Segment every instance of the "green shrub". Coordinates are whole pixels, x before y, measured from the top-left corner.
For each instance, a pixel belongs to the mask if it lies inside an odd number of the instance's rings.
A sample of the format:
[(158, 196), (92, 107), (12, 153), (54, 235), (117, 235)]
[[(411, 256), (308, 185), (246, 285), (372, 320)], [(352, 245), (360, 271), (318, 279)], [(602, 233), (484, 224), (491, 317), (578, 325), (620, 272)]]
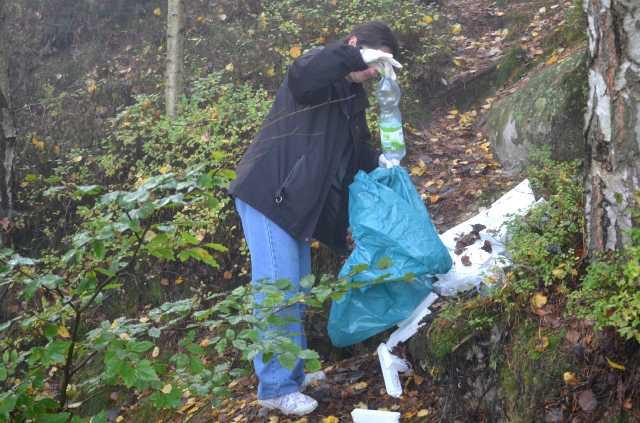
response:
[(579, 317), (595, 321), (597, 328), (614, 327), (623, 338), (630, 339), (640, 342), (640, 229), (634, 227), (631, 232), (631, 244), (620, 252), (599, 257), (590, 264), (579, 289), (570, 295), (569, 310)]
[(577, 277), (578, 273), (576, 267), (578, 259), (576, 248), (581, 246), (581, 237), (584, 224), (583, 195), (581, 180), (578, 173), (579, 167), (578, 162), (555, 162), (550, 160), (546, 152), (534, 154), (531, 168), (528, 172), (534, 190), (545, 197), (545, 202), (535, 207), (526, 217), (515, 219), (510, 228), (512, 236), (506, 245), (514, 263), (514, 287), (517, 292), (524, 292), (537, 289)]

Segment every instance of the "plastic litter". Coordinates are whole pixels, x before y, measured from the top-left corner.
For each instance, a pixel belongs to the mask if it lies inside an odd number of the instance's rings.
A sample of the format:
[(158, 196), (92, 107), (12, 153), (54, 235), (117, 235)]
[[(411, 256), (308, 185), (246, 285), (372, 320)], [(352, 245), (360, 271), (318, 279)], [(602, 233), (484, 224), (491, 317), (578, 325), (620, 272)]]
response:
[[(483, 282), (496, 276), (510, 261), (506, 255), (505, 246), (508, 237), (507, 224), (514, 216), (526, 214), (529, 210), (544, 199), (536, 201), (528, 179), (518, 185), (495, 202), (487, 209), (470, 219), (458, 225), (440, 236), (454, 260), (454, 265), (448, 273), (438, 275), (438, 280), (434, 285), (441, 295), (450, 296), (462, 291), (480, 287)], [(420, 322), (432, 312), (428, 309), (439, 296), (432, 292), (420, 303), (407, 319), (397, 324), (397, 329), (391, 334), (386, 343), (382, 343), (378, 348), (378, 354), (387, 393), (397, 398), (402, 395), (402, 388), (399, 380), (398, 367), (393, 364), (403, 360), (391, 353), (394, 347), (412, 337), (424, 323)], [(459, 256), (454, 253), (457, 238), (462, 234), (468, 233), (476, 223), (486, 226), (480, 233), (480, 239), (466, 248)], [(491, 253), (481, 248), (487, 240), (492, 244)], [(470, 259), (471, 266), (462, 265), (462, 258), (465, 254)]]
[(361, 409), (354, 409), (351, 414), (354, 423), (395, 423), (400, 422), (400, 416), (401, 416), (399, 412), (394, 412), (377, 410)]
[[(407, 172), (401, 167), (397, 166), (387, 169), (379, 168), (370, 173), (359, 172), (350, 187), (349, 219), (356, 247), (341, 270), (340, 276), (366, 286), (352, 289), (341, 298), (332, 303), (328, 325), (328, 332), (333, 344), (340, 347), (354, 344), (370, 337), (406, 319), (431, 292), (432, 274), (448, 272), (452, 262), (449, 252), (440, 239), (426, 209)], [(351, 275), (353, 268), (363, 264), (369, 266), (359, 273)], [(388, 283), (373, 283), (383, 279)]]
[[(401, 96), (401, 90), (395, 79), (384, 75), (379, 82), (375, 93), (379, 106), (380, 112), (378, 121), (379, 125), (382, 149), (385, 157), (389, 161), (394, 160), (399, 161), (403, 159), (406, 153), (405, 141), (404, 140), (402, 119), (399, 104)], [(394, 69), (390, 65), (391, 71)]]
[(402, 385), (401, 385), (398, 373), (404, 373), (409, 371), (410, 367), (406, 361), (392, 354), (385, 343), (381, 343), (378, 348), (377, 352), (383, 375), (386, 390), (388, 395), (399, 398), (402, 394)]
[[(482, 282), (491, 281), (491, 277), (499, 274), (500, 270), (511, 263), (506, 255), (505, 246), (507, 235), (507, 224), (513, 216), (526, 214), (536, 203), (535, 197), (529, 182), (525, 179), (495, 202), (487, 209), (468, 220), (452, 228), (441, 235), (441, 239), (450, 252), (454, 262), (453, 266), (447, 274), (437, 274), (438, 280), (434, 285), (434, 290), (444, 296), (450, 296), (462, 291), (480, 287)], [(486, 228), (480, 232), (480, 239), (466, 248), (462, 255), (454, 254), (457, 237), (464, 233), (468, 233), (474, 224), (483, 224)], [(490, 241), (492, 253), (481, 249), (485, 241)], [(471, 266), (465, 266), (461, 261), (464, 256), (468, 256)]]

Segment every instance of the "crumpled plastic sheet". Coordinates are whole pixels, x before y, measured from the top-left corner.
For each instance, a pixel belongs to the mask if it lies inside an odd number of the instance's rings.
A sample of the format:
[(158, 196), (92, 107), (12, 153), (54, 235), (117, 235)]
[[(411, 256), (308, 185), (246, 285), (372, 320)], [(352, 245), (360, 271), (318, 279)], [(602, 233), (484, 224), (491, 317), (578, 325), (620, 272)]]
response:
[[(448, 273), (437, 275), (438, 280), (434, 285), (434, 290), (443, 296), (450, 296), (472, 289), (479, 289), (482, 284), (496, 277), (511, 262), (506, 255), (505, 245), (508, 236), (507, 224), (515, 216), (522, 216), (543, 199), (536, 202), (533, 191), (528, 180), (525, 180), (500, 198), (489, 207), (470, 219), (452, 228), (440, 236), (454, 261), (453, 267)], [(432, 292), (421, 302), (407, 319), (397, 324), (397, 329), (393, 332), (385, 343), (381, 343), (377, 350), (387, 393), (397, 398), (403, 394), (398, 374), (411, 370), (405, 361), (391, 353), (394, 347), (412, 337), (424, 323), (423, 319), (431, 313), (429, 308), (439, 296)], [(480, 239), (466, 248), (461, 255), (454, 254), (456, 238), (471, 231), (474, 224), (480, 224), (486, 226), (480, 233)], [(491, 243), (492, 253), (481, 249), (487, 239)], [(472, 266), (464, 266), (461, 260), (464, 255), (469, 257)]]
[[(438, 280), (434, 285), (434, 290), (442, 296), (451, 296), (463, 291), (480, 287), (482, 282), (490, 282), (492, 277), (500, 273), (501, 269), (509, 265), (510, 261), (506, 255), (505, 244), (507, 237), (507, 224), (514, 215), (523, 216), (537, 203), (529, 181), (526, 179), (495, 202), (487, 209), (468, 220), (450, 229), (440, 236), (441, 239), (449, 251), (454, 263), (450, 271), (445, 274), (437, 275)], [(455, 255), (456, 238), (471, 231), (474, 224), (483, 224), (486, 228), (480, 232), (480, 239), (473, 244), (467, 247), (461, 255)], [(493, 251), (490, 253), (481, 249), (485, 241), (489, 241)], [(466, 267), (461, 260), (464, 255), (469, 257), (471, 265)]]

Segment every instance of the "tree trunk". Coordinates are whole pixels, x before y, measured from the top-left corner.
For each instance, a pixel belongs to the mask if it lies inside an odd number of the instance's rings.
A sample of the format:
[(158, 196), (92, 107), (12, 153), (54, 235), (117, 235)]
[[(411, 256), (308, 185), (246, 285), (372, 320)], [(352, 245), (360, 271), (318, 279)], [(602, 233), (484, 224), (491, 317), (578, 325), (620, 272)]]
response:
[(7, 37), (6, 25), (7, 9), (6, 3), (0, 0), (0, 158), (1, 162), (0, 167), (0, 217), (2, 226), (6, 226), (8, 221), (6, 219), (11, 217), (14, 209), (14, 163), (16, 140), (16, 131), (14, 123), (9, 87), (9, 41)]
[(168, 0), (167, 33), (167, 58), (166, 81), (166, 112), (169, 117), (175, 118), (177, 114), (177, 108), (180, 97), (183, 92), (183, 81), (184, 59), (183, 55), (184, 45), (184, 8), (181, 0)]
[(586, 115), (587, 154), (585, 180), (586, 195), (585, 210), (587, 221), (586, 246), (590, 255), (607, 250), (618, 250), (629, 242), (629, 229), (633, 226), (632, 209), (635, 205), (635, 195), (640, 187), (640, 2), (636, 0), (585, 0), (585, 6), (588, 17), (589, 47), (590, 58), (589, 81), (590, 90)]

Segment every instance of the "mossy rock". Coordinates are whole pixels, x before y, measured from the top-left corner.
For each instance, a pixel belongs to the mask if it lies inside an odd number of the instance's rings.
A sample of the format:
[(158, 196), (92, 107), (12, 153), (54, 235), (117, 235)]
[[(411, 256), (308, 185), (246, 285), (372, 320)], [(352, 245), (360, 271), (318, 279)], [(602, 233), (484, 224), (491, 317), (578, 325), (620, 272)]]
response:
[(550, 148), (553, 160), (581, 159), (585, 152), (583, 130), (587, 83), (585, 53), (580, 51), (556, 64), (547, 67), (524, 83), (519, 89), (495, 103), (488, 115), (484, 129), (500, 161), (508, 168), (520, 168), (526, 166), (530, 151), (544, 147)]

